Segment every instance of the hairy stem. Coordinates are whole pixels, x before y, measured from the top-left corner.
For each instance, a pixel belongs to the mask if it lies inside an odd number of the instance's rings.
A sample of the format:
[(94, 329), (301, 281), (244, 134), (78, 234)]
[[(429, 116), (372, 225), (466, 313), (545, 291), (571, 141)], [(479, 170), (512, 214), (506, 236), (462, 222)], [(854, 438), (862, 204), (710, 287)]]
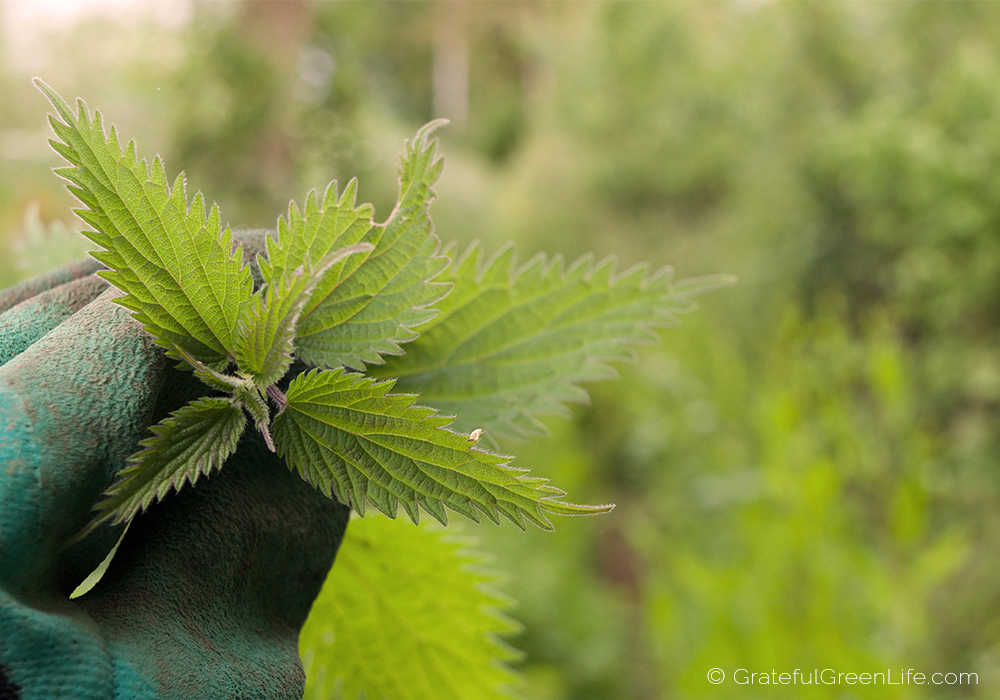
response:
[(284, 393), (275, 385), (272, 384), (267, 387), (267, 395), (278, 407), (278, 414), (284, 411), (287, 406), (287, 399)]

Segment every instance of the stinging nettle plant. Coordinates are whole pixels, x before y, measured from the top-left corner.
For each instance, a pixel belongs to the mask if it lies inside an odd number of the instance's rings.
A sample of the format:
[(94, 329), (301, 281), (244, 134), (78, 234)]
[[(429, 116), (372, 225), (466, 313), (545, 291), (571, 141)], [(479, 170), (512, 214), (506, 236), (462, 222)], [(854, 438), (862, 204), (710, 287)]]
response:
[[(206, 386), (206, 393), (159, 422), (107, 492), (81, 538), (103, 522), (126, 523), (156, 501), (223, 466), (250, 421), (273, 450), (308, 483), (363, 515), (369, 504), (393, 519), (400, 505), (415, 524), (423, 511), (446, 526), (450, 509), (479, 523), (481, 517), (553, 529), (546, 514), (577, 515), (608, 512), (613, 505), (578, 505), (561, 500), (565, 493), (512, 464), (512, 458), (481, 447), (480, 442), (546, 433), (539, 415), (567, 412), (566, 403), (587, 400), (578, 383), (616, 376), (607, 362), (633, 360), (632, 345), (656, 340), (652, 327), (675, 324), (674, 314), (694, 308), (690, 297), (732, 281), (725, 275), (673, 282), (669, 267), (652, 274), (643, 265), (616, 276), (613, 258), (596, 264), (589, 255), (566, 267), (560, 257), (536, 256), (520, 267), (510, 244), (486, 260), (477, 244), (457, 256), (453, 245), (441, 250), (428, 212), (443, 165), (430, 134), (442, 121), (427, 124), (406, 147), (399, 164), (399, 201), (385, 223), (375, 223), (372, 205), (356, 205), (356, 179), (341, 191), (331, 182), (321, 200), (310, 191), (301, 210), (292, 202), (256, 260), (262, 282), (255, 292), (252, 272), (215, 204), (207, 212), (201, 192), (188, 202), (183, 173), (170, 186), (161, 159), (139, 160), (134, 141), (122, 148), (114, 125), (106, 135), (102, 117), (78, 100), (76, 114), (44, 81), (34, 80), (58, 113), (49, 120), (57, 138), (49, 143), (70, 165), (55, 169), (84, 207), (75, 211), (93, 230), (83, 233), (102, 249), (91, 254), (109, 269), (98, 273), (124, 294), (116, 298), (179, 366), (191, 370)], [(282, 390), (294, 361), (306, 365)]]

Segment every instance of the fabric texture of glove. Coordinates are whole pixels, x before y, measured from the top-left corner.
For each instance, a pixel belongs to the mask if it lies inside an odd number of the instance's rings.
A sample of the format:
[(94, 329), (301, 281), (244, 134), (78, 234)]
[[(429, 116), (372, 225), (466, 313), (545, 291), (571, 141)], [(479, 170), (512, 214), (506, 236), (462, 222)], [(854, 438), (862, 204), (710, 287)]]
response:
[[(350, 509), (316, 492), (267, 449), (256, 430), (248, 429), (223, 469), (169, 496), (133, 521), (107, 573), (92, 591), (72, 600), (67, 596), (107, 556), (123, 529), (106, 525), (71, 547), (64, 544), (92, 518), (92, 509), (153, 424), (191, 399), (211, 392), (188, 372), (177, 370), (124, 308), (112, 302), (115, 292), (94, 274), (98, 264), (85, 261), (0, 292), (0, 700), (223, 698), (301, 699), (305, 682), (297, 648), (299, 631), (332, 563), (347, 526)], [(260, 248), (262, 238), (257, 232), (243, 235), (247, 259)]]

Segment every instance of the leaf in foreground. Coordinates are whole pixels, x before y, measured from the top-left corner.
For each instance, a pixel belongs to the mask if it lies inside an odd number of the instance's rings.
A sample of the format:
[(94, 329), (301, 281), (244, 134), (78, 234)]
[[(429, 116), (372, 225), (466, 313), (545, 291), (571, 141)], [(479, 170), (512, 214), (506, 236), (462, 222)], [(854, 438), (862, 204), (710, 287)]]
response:
[(496, 576), (476, 567), (480, 560), (464, 548), (470, 543), (441, 532), (438, 526), (427, 523), (414, 527), (377, 516), (351, 522), (334, 565), (302, 631), (299, 645), (306, 669), (306, 699), (332, 698), (339, 685), (346, 700), (356, 700), (363, 691), (366, 700), (499, 700), (513, 696), (508, 687), (517, 678), (502, 662), (517, 660), (520, 655), (497, 637), (518, 631), (517, 625), (500, 612), (510, 602), (487, 586)]
[(342, 364), (357, 368), (382, 362), (381, 356), (402, 354), (400, 345), (418, 336), (412, 328), (426, 322), (438, 312), (429, 306), (446, 294), (451, 286), (431, 281), (448, 265), (448, 259), (438, 254), (439, 245), (429, 214), (429, 206), (435, 195), (433, 188), (443, 170), (443, 160), (436, 156), (436, 141), (427, 137), (441, 122), (432, 122), (421, 129), (412, 143), (408, 142), (399, 167), (400, 191), (398, 203), (385, 224), (373, 224), (371, 205), (355, 206), (357, 183), (353, 179), (339, 196), (335, 182), (330, 185), (320, 205), (313, 191), (308, 195), (302, 212), (292, 202), (287, 219), (279, 218), (277, 238), (267, 238), (268, 261), (260, 261), (265, 280), (273, 280), (309, 260), (319, 260), (333, 250), (358, 243), (371, 243), (374, 250), (341, 262), (324, 275), (303, 312), (295, 341), (297, 355), (310, 364), (336, 368)]
[(128, 521), (155, 502), (161, 500), (172, 490), (179, 490), (186, 483), (194, 484), (200, 476), (220, 467), (235, 450), (246, 423), (246, 418), (239, 403), (232, 399), (207, 397), (195, 400), (176, 411), (159, 423), (151, 427), (154, 436), (141, 441), (143, 449), (129, 458), (129, 466), (120, 473), (122, 479), (106, 491), (109, 497), (94, 508), (100, 512), (87, 528), (87, 533), (102, 522), (113, 518), (115, 524)]
[(510, 465), (511, 458), (475, 448), (467, 437), (444, 429), (454, 419), (437, 414), (433, 409), (413, 406), (416, 395), (389, 395), (393, 382), (379, 382), (340, 370), (305, 372), (294, 379), (288, 388), (286, 409), (274, 420), (273, 433), (278, 453), (308, 482), (364, 515), (366, 502), (393, 518), (400, 503), (414, 522), (419, 520), (418, 506), (443, 524), (447, 523), (446, 507), (479, 522), (479, 512), (498, 523), (500, 514), (524, 529), (525, 518), (543, 529), (553, 529), (543, 511), (561, 514), (591, 514), (610, 511), (613, 506), (583, 506), (554, 500), (565, 493), (548, 485), (546, 479), (527, 477), (526, 471)]
[(83, 232), (104, 250), (91, 254), (111, 270), (98, 273), (127, 294), (114, 300), (129, 309), (160, 345), (171, 351), (176, 344), (206, 364), (220, 364), (233, 351), (239, 308), (250, 296), (253, 286), (249, 268), (244, 265), (241, 249), (232, 250), (232, 236), (228, 226), (223, 232), (218, 207), (213, 205), (206, 218), (204, 199), (199, 191), (189, 207), (182, 174), (170, 189), (162, 163), (157, 156), (150, 165), (137, 159), (134, 140), (122, 150), (114, 125), (106, 137), (100, 111), (91, 116), (83, 100), (78, 101), (78, 115), (43, 81), (35, 79), (35, 85), (48, 97), (60, 118), (50, 117), (50, 123), (59, 140), (50, 140), (52, 147), (71, 164), (54, 171), (69, 182), (68, 190), (87, 207), (75, 212), (96, 231)]
[(650, 275), (642, 265), (616, 276), (612, 258), (595, 265), (591, 256), (583, 257), (565, 270), (560, 256), (549, 261), (541, 254), (518, 268), (514, 246), (504, 247), (485, 265), (475, 244), (439, 279), (456, 284), (451, 294), (436, 305), (442, 314), (418, 328), (421, 336), (408, 346), (406, 353), (368, 371), (379, 378), (396, 377), (399, 390), (419, 393), (421, 402), (458, 417), (452, 428), (463, 432), (481, 428), (493, 436), (521, 437), (548, 432), (537, 417), (546, 414), (568, 414), (565, 402), (585, 402), (589, 397), (577, 383), (616, 377), (616, 371), (607, 363), (635, 360), (633, 345), (657, 340), (653, 327), (677, 324), (676, 313), (694, 309), (690, 296), (734, 281), (729, 276), (715, 276), (672, 283), (669, 267)]

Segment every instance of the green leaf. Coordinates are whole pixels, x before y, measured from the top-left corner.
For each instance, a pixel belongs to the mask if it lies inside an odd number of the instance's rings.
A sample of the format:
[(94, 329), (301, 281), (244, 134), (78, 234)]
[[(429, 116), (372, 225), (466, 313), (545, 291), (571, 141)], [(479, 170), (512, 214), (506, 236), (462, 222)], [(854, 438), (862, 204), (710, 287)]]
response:
[(428, 211), (435, 194), (433, 188), (443, 168), (443, 160), (436, 157), (436, 140), (427, 140), (430, 133), (443, 122), (437, 121), (422, 127), (412, 144), (408, 142), (399, 168), (400, 192), (398, 204), (385, 224), (373, 224), (371, 205), (355, 206), (357, 181), (352, 180), (339, 196), (335, 182), (328, 187), (321, 206), (311, 191), (301, 212), (292, 202), (286, 219), (279, 219), (277, 239), (267, 240), (268, 260), (259, 262), (265, 281), (271, 281), (311, 259), (318, 260), (338, 248), (361, 242), (373, 244), (373, 250), (333, 266), (323, 277), (302, 314), (297, 333), (296, 355), (313, 365), (338, 367), (342, 364), (361, 369), (366, 363), (379, 364), (383, 355), (401, 355), (400, 344), (416, 338), (413, 327), (427, 322), (437, 313), (429, 306), (449, 292), (450, 285), (430, 282), (448, 265), (448, 258), (438, 255), (439, 244)]
[(358, 243), (335, 251), (324, 257), (314, 269), (307, 258), (294, 272), (282, 271), (279, 277), (254, 294), (242, 310), (238, 324), (239, 332), (236, 338), (235, 356), (240, 370), (253, 375), (255, 381), (262, 386), (268, 386), (282, 378), (293, 360), (293, 342), (301, 313), (318, 283), (329, 269), (353, 255), (371, 252), (372, 246), (367, 243)]
[(143, 449), (129, 458), (129, 466), (120, 473), (121, 480), (107, 490), (108, 498), (94, 507), (99, 513), (87, 528), (87, 533), (102, 522), (112, 519), (115, 524), (128, 521), (156, 501), (161, 500), (172, 490), (179, 490), (186, 483), (194, 484), (200, 476), (220, 467), (235, 450), (247, 421), (239, 403), (233, 399), (208, 397), (195, 400), (176, 411), (159, 423), (151, 427), (154, 436), (141, 441)]
[[(278, 218), (277, 237), (269, 236), (265, 241), (267, 256), (258, 256), (259, 267), (265, 282), (270, 283), (284, 275), (288, 275), (311, 260), (321, 260), (337, 248), (364, 242), (370, 242), (370, 232), (376, 227), (372, 218), (374, 211), (370, 204), (356, 205), (357, 179), (352, 179), (342, 193), (338, 194), (336, 180), (328, 185), (321, 205), (317, 202), (315, 189), (307, 194), (304, 213), (298, 209), (294, 201), (290, 204), (286, 220), (284, 216)], [(364, 259), (352, 260), (352, 268), (358, 268)], [(347, 276), (354, 270), (338, 271)], [(337, 277), (335, 273), (331, 272), (331, 277)]]
[(59, 140), (50, 140), (51, 146), (71, 164), (55, 171), (70, 183), (68, 188), (86, 207), (75, 212), (96, 231), (84, 233), (104, 250), (92, 255), (111, 270), (98, 273), (127, 294), (115, 301), (129, 309), (159, 343), (173, 353), (175, 344), (209, 365), (222, 364), (233, 350), (239, 307), (251, 296), (252, 280), (240, 248), (233, 250), (230, 229), (222, 230), (219, 209), (214, 204), (206, 218), (204, 199), (199, 191), (189, 208), (182, 174), (170, 189), (159, 156), (150, 165), (137, 159), (134, 141), (122, 150), (114, 125), (105, 137), (101, 113), (95, 112), (92, 119), (84, 102), (79, 99), (77, 116), (51, 88), (36, 78), (35, 85), (48, 97), (60, 118), (50, 117), (50, 123)]
[(548, 485), (546, 479), (526, 477), (526, 471), (510, 466), (511, 458), (477, 449), (468, 438), (444, 429), (454, 419), (437, 415), (433, 409), (413, 406), (416, 395), (387, 395), (394, 383), (376, 381), (340, 370), (314, 371), (297, 376), (289, 386), (286, 409), (274, 419), (273, 430), (278, 452), (308, 482), (364, 515), (366, 501), (393, 518), (400, 502), (414, 523), (419, 520), (418, 505), (443, 524), (447, 524), (446, 506), (478, 522), (480, 512), (497, 523), (501, 514), (524, 529), (524, 517), (543, 529), (553, 529), (543, 511), (571, 514), (605, 513), (614, 506), (582, 506), (552, 500), (565, 493)]
[(480, 568), (481, 558), (465, 549), (471, 542), (441, 532), (439, 525), (403, 526), (380, 516), (352, 521), (333, 567), (300, 635), (300, 650), (306, 669), (306, 698), (318, 700), (332, 697), (339, 685), (346, 700), (356, 700), (363, 691), (366, 700), (500, 700), (514, 696), (509, 687), (518, 678), (502, 662), (516, 660), (521, 656), (497, 637), (518, 631), (518, 626), (499, 612), (511, 603), (488, 586), (497, 576)]
[(733, 281), (729, 276), (714, 276), (672, 284), (670, 267), (649, 275), (643, 265), (616, 276), (614, 258), (595, 265), (588, 255), (564, 270), (561, 257), (550, 260), (540, 254), (518, 268), (514, 246), (503, 247), (488, 263), (482, 263), (479, 248), (474, 244), (440, 279), (456, 284), (451, 294), (436, 305), (442, 314), (418, 328), (421, 336), (407, 347), (407, 353), (369, 371), (375, 378), (398, 377), (397, 389), (420, 394), (421, 402), (458, 417), (452, 428), (464, 432), (480, 428), (493, 436), (520, 437), (548, 432), (537, 417), (546, 414), (568, 414), (565, 402), (586, 402), (588, 394), (576, 384), (618, 376), (608, 362), (634, 360), (633, 345), (657, 340), (653, 327), (676, 324), (675, 314), (695, 308), (689, 297)]

